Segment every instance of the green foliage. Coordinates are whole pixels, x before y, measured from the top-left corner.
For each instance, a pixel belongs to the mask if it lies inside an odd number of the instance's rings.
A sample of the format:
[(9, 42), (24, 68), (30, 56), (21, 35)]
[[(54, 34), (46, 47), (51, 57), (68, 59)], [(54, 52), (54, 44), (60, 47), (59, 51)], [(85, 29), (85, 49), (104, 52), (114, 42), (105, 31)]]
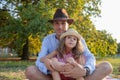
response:
[(40, 36), (38, 35), (34, 36), (30, 35), (32, 36), (29, 36), (29, 52), (32, 54), (37, 55), (37, 52), (38, 54), (41, 48), (40, 44), (41, 45), (42, 44), (40, 40)]
[[(30, 48), (28, 52), (33, 53), (33, 54), (38, 53), (39, 49), (41, 46), (41, 42), (44, 36), (53, 32), (51, 25), (48, 22), (49, 19), (52, 19), (54, 12), (56, 9), (57, 8), (65, 8), (70, 16), (70, 18), (72, 18), (76, 21), (69, 27), (73, 27), (74, 28), (84, 37), (91, 52), (97, 56), (104, 56), (116, 54), (117, 50), (117, 47), (116, 40), (114, 40), (111, 36), (111, 34), (109, 34), (105, 31), (97, 31), (94, 25), (90, 19), (91, 16), (100, 16), (100, 11), (99, 7), (101, 3), (101, 1), (99, 0), (61, 0), (39, 0), (41, 1), (35, 0), (34, 1), (28, 0), (23, 0), (19, 1), (13, 0), (4, 0), (7, 2), (6, 6), (6, 8), (8, 4), (14, 5), (15, 7), (14, 11), (12, 13), (16, 14), (16, 16), (12, 15), (9, 14), (7, 10), (7, 12), (0, 13), (0, 22), (4, 17), (4, 23), (0, 24), (0, 26), (4, 26), (5, 27), (0, 27), (0, 33), (1, 31), (0, 38), (0, 45), (4, 46), (8, 46), (11, 48), (15, 49), (17, 53), (22, 54), (26, 54), (28, 53), (23, 53), (29, 49), (24, 47), (26, 46), (28, 42), (28, 47)], [(39, 38), (38, 36), (39, 34)]]
[[(96, 56), (103, 56), (112, 55), (116, 54), (117, 50), (117, 45), (116, 40), (113, 39), (110, 33), (109, 35), (105, 30), (102, 31), (96, 30), (95, 26), (94, 26), (90, 20), (91, 19), (87, 16), (83, 16), (79, 18), (75, 23), (76, 27), (75, 27), (80, 34), (84, 37), (87, 43), (88, 47), (92, 53)], [(82, 22), (81, 23), (81, 24), (78, 23)]]
[(117, 51), (117, 53), (120, 53), (120, 43), (118, 43), (117, 46), (118, 46)]
[(9, 25), (9, 20), (13, 19), (13, 17), (11, 17), (10, 13), (7, 13), (9, 12), (5, 9), (0, 9), (0, 46), (5, 47), (11, 44), (12, 40), (13, 40), (13, 36), (14, 36), (12, 33), (12, 29)]
[(7, 25), (7, 21), (10, 16), (10, 15), (7, 11), (7, 10), (0, 9), (0, 27), (3, 27)]
[(117, 45), (116, 41), (112, 38), (112, 36), (105, 31), (104, 30), (102, 31), (98, 31), (98, 35), (96, 37), (98, 41), (98, 45), (96, 45), (100, 48), (98, 49), (102, 49), (98, 51), (100, 52), (96, 52), (100, 55), (98, 56), (102, 55), (101, 56), (113, 55), (116, 54), (117, 50)]
[[(36, 35), (40, 35), (41, 37), (39, 38), (39, 42), (41, 41), (44, 36), (48, 34), (48, 31), (52, 28), (47, 25), (49, 24), (45, 24), (48, 22), (49, 15), (51, 15), (51, 11), (48, 9), (51, 7), (45, 6), (44, 0), (41, 1), (37, 4), (32, 4), (31, 2), (29, 3), (23, 2), (25, 1), (21, 2), (22, 3), (17, 2), (15, 3), (19, 3), (19, 4), (16, 4), (16, 6), (15, 10), (17, 10), (16, 13), (19, 16), (15, 16), (18, 18), (13, 18), (8, 20), (9, 25), (7, 25), (3, 28), (1, 30), (2, 34), (0, 35), (2, 39), (1, 38), (1, 42), (4, 41), (3, 45), (4, 44), (7, 42), (6, 46), (10, 46), (10, 47), (15, 49), (18, 54), (19, 52), (19, 55), (22, 55), (23, 53), (23, 49), (25, 44), (26, 46), (26, 40), (30, 37), (28, 36), (34, 35), (32, 36)], [(36, 52), (32, 52), (30, 53), (34, 53), (37, 52), (38, 54), (38, 48), (40, 48), (40, 47), (39, 43), (35, 48), (37, 49), (33, 50)], [(12, 3), (11, 0), (10, 2)], [(21, 4), (22, 5), (18, 5), (20, 4)], [(33, 46), (32, 44), (31, 47)], [(31, 43), (30, 41), (29, 43)]]

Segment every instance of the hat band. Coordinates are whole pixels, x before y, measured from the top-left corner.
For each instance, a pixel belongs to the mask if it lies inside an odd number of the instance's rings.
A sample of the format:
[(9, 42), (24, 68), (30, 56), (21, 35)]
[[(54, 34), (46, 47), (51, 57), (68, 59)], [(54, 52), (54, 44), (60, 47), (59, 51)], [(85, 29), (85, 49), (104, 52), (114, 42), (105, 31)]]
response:
[(69, 17), (63, 14), (60, 15), (55, 15), (53, 19), (62, 18), (66, 18), (67, 19)]

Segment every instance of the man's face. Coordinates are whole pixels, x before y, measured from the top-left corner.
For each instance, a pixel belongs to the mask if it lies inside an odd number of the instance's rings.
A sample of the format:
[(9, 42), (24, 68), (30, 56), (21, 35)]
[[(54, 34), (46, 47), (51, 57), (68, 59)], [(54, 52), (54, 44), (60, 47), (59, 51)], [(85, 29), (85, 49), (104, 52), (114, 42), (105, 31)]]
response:
[(69, 27), (67, 21), (65, 20), (57, 20), (53, 22), (53, 27), (56, 34), (57, 38), (60, 38), (61, 34), (65, 32), (67, 30), (68, 30)]

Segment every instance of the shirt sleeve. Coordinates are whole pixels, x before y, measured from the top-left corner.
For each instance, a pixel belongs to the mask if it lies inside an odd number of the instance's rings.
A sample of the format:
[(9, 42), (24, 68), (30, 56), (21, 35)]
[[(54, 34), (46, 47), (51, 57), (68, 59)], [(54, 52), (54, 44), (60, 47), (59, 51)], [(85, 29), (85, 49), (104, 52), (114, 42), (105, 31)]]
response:
[(48, 74), (48, 71), (45, 65), (43, 64), (45, 63), (40, 62), (40, 58), (41, 58), (47, 55), (48, 53), (48, 49), (47, 44), (48, 46), (48, 42), (47, 38), (44, 38), (42, 42), (42, 45), (41, 50), (38, 55), (38, 57), (36, 61), (36, 63), (35, 63), (39, 70), (45, 74)]
[(81, 40), (84, 47), (84, 50), (83, 55), (85, 56), (86, 64), (85, 62), (85, 67), (88, 67), (90, 70), (90, 74), (92, 74), (95, 69), (96, 61), (95, 57), (89, 50), (84, 39), (82, 37)]

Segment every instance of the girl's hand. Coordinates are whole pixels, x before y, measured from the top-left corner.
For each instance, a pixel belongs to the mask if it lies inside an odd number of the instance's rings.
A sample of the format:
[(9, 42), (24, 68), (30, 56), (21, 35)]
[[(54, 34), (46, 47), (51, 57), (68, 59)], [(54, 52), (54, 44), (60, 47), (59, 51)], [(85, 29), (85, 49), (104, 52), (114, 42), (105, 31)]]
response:
[(64, 65), (64, 69), (65, 73), (67, 71), (73, 70), (72, 69), (75, 67), (69, 63), (67, 63)]
[(75, 62), (74, 58), (70, 57), (66, 59), (67, 63), (75, 63), (76, 61)]
[(48, 70), (53, 71), (54, 71), (53, 67), (51, 65), (52, 61), (50, 59), (46, 58), (45, 60), (44, 58), (44, 63)]

